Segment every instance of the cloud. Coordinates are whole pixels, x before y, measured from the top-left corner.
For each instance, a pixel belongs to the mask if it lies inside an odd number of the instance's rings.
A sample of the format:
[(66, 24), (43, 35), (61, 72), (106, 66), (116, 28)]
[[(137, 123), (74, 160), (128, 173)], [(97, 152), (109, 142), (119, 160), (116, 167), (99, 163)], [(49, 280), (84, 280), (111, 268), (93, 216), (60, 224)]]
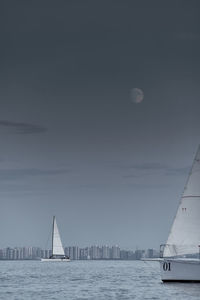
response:
[(29, 168), (25, 168), (23, 169), (0, 169), (0, 180), (12, 180), (25, 178), (33, 176), (35, 177), (42, 176), (49, 176), (65, 174), (71, 172), (71, 170), (69, 169), (45, 169)]
[(122, 177), (127, 178), (133, 178), (140, 177), (146, 175), (153, 174), (151, 173), (158, 174), (156, 173), (162, 174), (167, 176), (184, 175), (188, 174), (190, 167), (175, 168), (164, 164), (156, 163), (152, 162), (154, 163), (146, 163), (136, 164), (129, 166), (121, 166), (120, 168), (122, 169), (134, 171), (137, 171), (137, 174), (127, 174)]
[(120, 166), (121, 169), (127, 169), (144, 170), (159, 170), (166, 169), (167, 167), (166, 165), (158, 163), (154, 163), (154, 162), (152, 163), (144, 163), (124, 166)]
[(166, 165), (158, 163), (143, 163), (141, 164), (136, 164), (131, 166), (130, 168), (140, 170), (162, 170), (167, 168)]
[(190, 167), (183, 167), (181, 168), (168, 168), (168, 170), (166, 170), (166, 174), (164, 175), (185, 175), (189, 173)]
[(133, 174), (129, 174), (127, 175), (122, 176), (125, 178), (137, 178), (141, 177), (141, 176)]
[(14, 129), (17, 130), (17, 133), (22, 134), (28, 134), (41, 133), (47, 130), (46, 128), (38, 125), (27, 123), (20, 122), (16, 122), (4, 120), (0, 120), (0, 126), (3, 127), (9, 127)]

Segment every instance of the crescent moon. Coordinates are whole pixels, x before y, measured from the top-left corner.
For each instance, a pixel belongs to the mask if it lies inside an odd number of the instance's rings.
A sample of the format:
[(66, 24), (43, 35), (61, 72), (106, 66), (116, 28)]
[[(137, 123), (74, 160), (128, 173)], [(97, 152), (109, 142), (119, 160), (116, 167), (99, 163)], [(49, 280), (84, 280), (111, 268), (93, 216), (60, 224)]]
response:
[(142, 102), (144, 98), (144, 94), (142, 90), (138, 88), (132, 88), (131, 91), (131, 101), (137, 104)]

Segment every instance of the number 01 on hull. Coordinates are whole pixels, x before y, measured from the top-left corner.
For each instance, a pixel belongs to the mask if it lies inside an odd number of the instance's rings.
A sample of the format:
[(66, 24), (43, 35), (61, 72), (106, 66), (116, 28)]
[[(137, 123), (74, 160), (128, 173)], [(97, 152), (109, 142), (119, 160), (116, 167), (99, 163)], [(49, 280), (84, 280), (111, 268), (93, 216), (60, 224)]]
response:
[(200, 261), (197, 259), (166, 259), (160, 260), (160, 262), (161, 278), (163, 282), (200, 282)]

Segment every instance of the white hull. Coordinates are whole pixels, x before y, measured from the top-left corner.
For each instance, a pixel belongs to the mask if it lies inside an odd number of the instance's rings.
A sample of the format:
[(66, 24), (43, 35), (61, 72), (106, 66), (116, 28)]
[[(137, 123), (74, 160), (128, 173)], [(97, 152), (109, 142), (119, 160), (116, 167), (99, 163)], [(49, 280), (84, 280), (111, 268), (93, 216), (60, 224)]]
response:
[(63, 258), (56, 258), (52, 259), (48, 258), (50, 259), (41, 259), (42, 262), (70, 262), (70, 259), (65, 258), (61, 259)]
[(161, 278), (163, 282), (200, 282), (200, 260), (191, 259), (164, 259), (160, 261)]

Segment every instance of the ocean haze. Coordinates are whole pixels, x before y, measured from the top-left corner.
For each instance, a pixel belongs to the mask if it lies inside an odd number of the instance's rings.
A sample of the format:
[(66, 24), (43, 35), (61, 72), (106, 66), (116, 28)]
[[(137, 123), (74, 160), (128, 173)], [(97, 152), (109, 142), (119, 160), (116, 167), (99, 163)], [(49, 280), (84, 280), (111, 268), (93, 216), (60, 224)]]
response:
[[(0, 247), (28, 245), (44, 247), (51, 228), (52, 216), (56, 215), (64, 245), (115, 244), (127, 248), (158, 248), (160, 244), (165, 242), (196, 150), (200, 141), (199, 132), (200, 91), (199, 87), (200, 71), (200, 46), (199, 15), (200, 5), (198, 1), (114, 1), (44, 1), (31, 2), (23, 1), (2, 1), (1, 20), (2, 46), (0, 50), (1, 67), (0, 72), (0, 134), (1, 138), (0, 157)], [(130, 91), (134, 88), (140, 88), (145, 96), (141, 103), (134, 104), (130, 98)]]

